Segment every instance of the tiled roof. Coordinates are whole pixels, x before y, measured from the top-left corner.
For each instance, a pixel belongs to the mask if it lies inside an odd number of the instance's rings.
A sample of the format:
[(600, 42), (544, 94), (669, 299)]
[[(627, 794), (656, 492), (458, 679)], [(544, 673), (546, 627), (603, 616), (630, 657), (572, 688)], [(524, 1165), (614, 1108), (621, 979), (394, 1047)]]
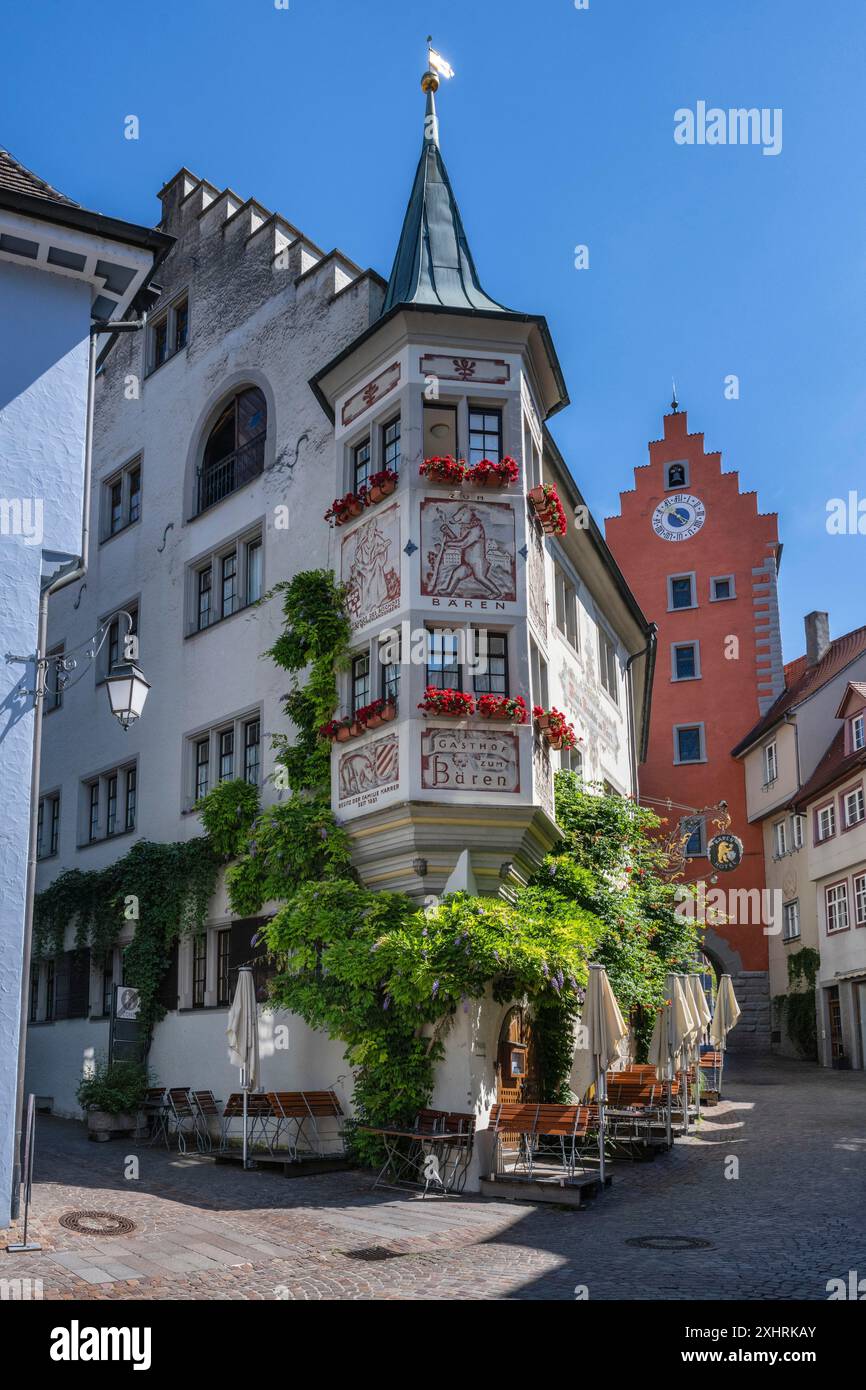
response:
[(837, 732), (824, 755), (792, 804), (794, 810), (801, 810), (823, 790), (844, 779), (858, 768), (866, 764), (866, 749), (844, 754), (844, 724)]
[(866, 651), (866, 627), (861, 627), (831, 642), (821, 661), (812, 666), (807, 666), (805, 655), (785, 665), (786, 688), (769, 709), (732, 751), (734, 757), (743, 752), (757, 739), (774, 727), (786, 713), (825, 685), (837, 675), (851, 662)]
[(55, 189), (49, 184), (25, 167), (6, 150), (0, 147), (0, 189), (74, 206), (79, 206)]

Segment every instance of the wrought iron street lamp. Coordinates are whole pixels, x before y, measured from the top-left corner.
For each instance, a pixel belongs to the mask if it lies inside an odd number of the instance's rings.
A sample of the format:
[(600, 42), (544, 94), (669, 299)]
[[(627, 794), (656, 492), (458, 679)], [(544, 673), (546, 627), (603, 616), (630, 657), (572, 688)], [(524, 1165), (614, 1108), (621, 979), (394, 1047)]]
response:
[(132, 662), (118, 663), (113, 667), (105, 682), (111, 710), (125, 731), (141, 715), (150, 685), (137, 665)]

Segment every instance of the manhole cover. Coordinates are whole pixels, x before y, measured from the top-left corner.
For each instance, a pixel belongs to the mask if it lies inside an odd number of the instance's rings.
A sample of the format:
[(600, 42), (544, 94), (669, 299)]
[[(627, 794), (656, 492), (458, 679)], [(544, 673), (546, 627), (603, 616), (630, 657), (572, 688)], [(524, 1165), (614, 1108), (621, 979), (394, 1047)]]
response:
[(112, 1236), (129, 1234), (136, 1229), (132, 1221), (122, 1216), (105, 1211), (86, 1210), (68, 1213), (60, 1218), (60, 1226), (78, 1233), (89, 1235)]
[(388, 1260), (400, 1257), (400, 1252), (396, 1252), (383, 1247), (373, 1247), (361, 1248), (342, 1252), (346, 1257), (369, 1262)]
[(625, 1243), (637, 1248), (644, 1249), (668, 1251), (681, 1251), (714, 1248), (711, 1242), (701, 1238), (671, 1235), (669, 1236), (651, 1236), (628, 1238)]

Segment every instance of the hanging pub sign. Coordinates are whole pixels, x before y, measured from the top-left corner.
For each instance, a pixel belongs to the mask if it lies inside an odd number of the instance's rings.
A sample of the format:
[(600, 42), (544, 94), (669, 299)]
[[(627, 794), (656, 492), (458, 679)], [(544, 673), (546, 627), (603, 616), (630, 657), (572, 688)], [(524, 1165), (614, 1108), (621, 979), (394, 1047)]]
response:
[(723, 832), (713, 837), (710, 841), (707, 848), (707, 857), (715, 870), (722, 872), (733, 871), (739, 866), (742, 860), (744, 851), (743, 842), (736, 836), (729, 832)]

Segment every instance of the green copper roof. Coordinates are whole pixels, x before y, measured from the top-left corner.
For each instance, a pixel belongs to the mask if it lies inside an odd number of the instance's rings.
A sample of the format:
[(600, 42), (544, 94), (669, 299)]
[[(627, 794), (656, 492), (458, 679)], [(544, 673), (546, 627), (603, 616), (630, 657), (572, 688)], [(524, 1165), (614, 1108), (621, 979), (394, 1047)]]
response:
[(424, 142), (382, 310), (382, 316), (400, 304), (429, 305), (485, 312), (509, 312), (503, 306), (490, 298), (481, 287), (457, 204), (438, 144), (438, 125), (432, 90), (427, 93)]

